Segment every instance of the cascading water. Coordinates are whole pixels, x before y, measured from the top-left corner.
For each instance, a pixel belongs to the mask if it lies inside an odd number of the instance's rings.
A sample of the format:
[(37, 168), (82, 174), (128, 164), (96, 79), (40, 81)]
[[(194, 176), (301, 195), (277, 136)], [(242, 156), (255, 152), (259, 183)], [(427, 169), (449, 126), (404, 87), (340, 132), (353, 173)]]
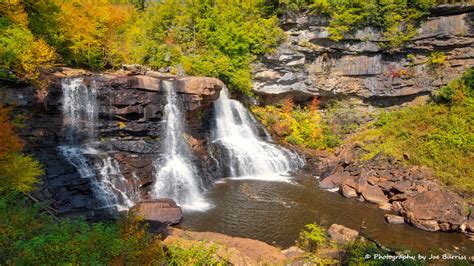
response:
[(295, 153), (270, 142), (267, 132), (264, 139), (259, 138), (257, 125), (258, 123), (244, 106), (238, 101), (229, 99), (228, 92), (226, 88), (221, 91), (219, 99), (215, 103), (215, 128), (213, 134), (213, 142), (220, 145), (226, 150), (225, 158), (221, 159), (226, 166), (229, 177), (233, 177), (274, 181), (289, 181), (288, 173), (296, 170), (302, 167), (304, 163), (302, 159)]
[(155, 162), (156, 173), (153, 192), (155, 197), (160, 198), (170, 198), (176, 201), (181, 207), (191, 210), (204, 210), (210, 207), (201, 194), (201, 183), (197, 176), (196, 171), (192, 163), (190, 150), (186, 141), (183, 136), (183, 115), (180, 108), (177, 94), (172, 81), (163, 81), (163, 86), (166, 91), (167, 103), (164, 109), (165, 134), (163, 142), (164, 152), (164, 156), (163, 160)]
[(93, 164), (88, 160), (88, 155), (98, 155), (100, 154), (94, 147), (97, 141), (97, 130), (98, 110), (96, 101), (97, 95), (97, 91), (95, 85), (89, 86), (85, 86), (82, 78), (62, 79), (63, 101), (63, 121), (65, 129), (66, 144), (59, 147), (61, 153), (77, 170), (82, 178), (90, 179), (93, 192), (100, 202), (99, 208), (104, 208), (115, 207), (119, 210), (127, 209), (134, 204), (127, 194), (132, 195), (128, 190), (127, 181), (120, 172), (118, 164), (114, 159), (107, 155), (101, 163)]

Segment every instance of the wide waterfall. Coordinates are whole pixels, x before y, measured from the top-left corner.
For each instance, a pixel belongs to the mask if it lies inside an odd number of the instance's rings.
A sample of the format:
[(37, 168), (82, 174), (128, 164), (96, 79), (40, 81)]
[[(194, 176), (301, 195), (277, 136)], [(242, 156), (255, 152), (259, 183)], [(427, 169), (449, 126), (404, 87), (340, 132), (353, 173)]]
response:
[(221, 91), (219, 99), (215, 103), (215, 128), (213, 134), (213, 142), (220, 145), (226, 150), (225, 157), (221, 159), (229, 177), (233, 177), (273, 181), (289, 181), (289, 173), (302, 167), (304, 163), (298, 154), (270, 142), (267, 132), (262, 138), (258, 133), (258, 123), (244, 106), (239, 102), (235, 100), (229, 99), (228, 92), (226, 88)]
[(163, 86), (166, 91), (167, 104), (164, 109), (164, 126), (165, 132), (163, 142), (163, 148), (164, 158), (155, 162), (156, 173), (154, 187), (154, 196), (158, 198), (170, 198), (176, 201), (182, 208), (190, 210), (204, 210), (210, 207), (201, 194), (201, 183), (191, 159), (191, 152), (189, 149), (188, 144), (184, 137), (183, 122), (184, 119), (179, 100), (174, 85), (173, 81), (163, 81)]
[(119, 210), (123, 210), (133, 206), (133, 202), (128, 195), (134, 195), (136, 199), (136, 192), (129, 192), (127, 182), (121, 173), (117, 162), (109, 156), (105, 155), (106, 159), (101, 162), (94, 164), (89, 157), (96, 156), (105, 156), (95, 148), (97, 141), (98, 118), (97, 95), (97, 91), (94, 84), (91, 86), (85, 86), (82, 78), (62, 79), (63, 101), (63, 120), (65, 133), (66, 143), (59, 147), (61, 154), (75, 167), (82, 178), (86, 178), (90, 180), (93, 192), (99, 201), (99, 208), (105, 208), (114, 207)]

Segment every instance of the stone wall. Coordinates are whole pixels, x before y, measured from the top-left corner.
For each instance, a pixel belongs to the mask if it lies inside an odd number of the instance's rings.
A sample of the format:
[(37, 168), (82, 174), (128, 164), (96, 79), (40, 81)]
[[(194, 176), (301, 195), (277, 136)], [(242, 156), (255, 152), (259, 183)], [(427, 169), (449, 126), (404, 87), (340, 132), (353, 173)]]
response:
[[(355, 97), (370, 100), (395, 97), (408, 99), (421, 95), (430, 93), (462, 73), (469, 67), (474, 66), (474, 5), (465, 7), (441, 8), (433, 12), (436, 16), (431, 17), (419, 25), (417, 37), (404, 48), (393, 50), (383, 47), (384, 39), (381, 31), (375, 28), (365, 28), (345, 35), (342, 41), (336, 42), (329, 40), (328, 19), (319, 15), (301, 14), (294, 18), (290, 17), (283, 19), (282, 26), (286, 31), (288, 38), (277, 50), (274, 54), (264, 56), (254, 66), (254, 81), (253, 90), (265, 103), (291, 96), (296, 100), (303, 101), (319, 95), (324, 103), (326, 99)], [(436, 51), (443, 52), (446, 56), (446, 63), (441, 66), (431, 66), (426, 63), (431, 53)]]

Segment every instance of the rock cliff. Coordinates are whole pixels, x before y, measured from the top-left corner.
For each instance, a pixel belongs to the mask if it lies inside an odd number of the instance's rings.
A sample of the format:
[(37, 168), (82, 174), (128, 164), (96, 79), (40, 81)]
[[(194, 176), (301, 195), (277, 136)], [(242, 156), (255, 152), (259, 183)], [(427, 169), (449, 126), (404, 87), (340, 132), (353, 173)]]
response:
[[(329, 40), (328, 18), (310, 13), (300, 14), (296, 17), (286, 17), (282, 19), (282, 26), (286, 31), (288, 38), (277, 50), (274, 54), (264, 56), (254, 66), (254, 80), (253, 91), (265, 102), (270, 102), (290, 96), (299, 101), (305, 101), (315, 96), (319, 96), (323, 102), (329, 99), (355, 97), (368, 101), (375, 101), (389, 98), (410, 99), (417, 96), (429, 94), (463, 72), (470, 66), (474, 66), (474, 4), (461, 7), (442, 6), (431, 13), (434, 15), (419, 25), (417, 36), (405, 47), (395, 50), (384, 47), (384, 37), (378, 28), (365, 28), (344, 36), (343, 40), (336, 42)], [(433, 52), (443, 53), (446, 57), (444, 64), (434, 65), (428, 62)]]
[(187, 77), (161, 76), (154, 72), (146, 73), (133, 73), (129, 71), (101, 74), (96, 74), (81, 70), (62, 68), (44, 77), (49, 83), (47, 95), (31, 86), (22, 87), (17, 85), (1, 89), (2, 102), (14, 107), (15, 115), (20, 115), (23, 120), (23, 126), (20, 130), (20, 134), (25, 143), (25, 152), (31, 154), (43, 164), (45, 175), (41, 178), (40, 187), (35, 196), (41, 199), (50, 201), (60, 215), (84, 215), (91, 218), (107, 217), (114, 212), (98, 209), (90, 178), (82, 178), (77, 169), (61, 155), (58, 146), (64, 143), (65, 136), (62, 109), (63, 101), (61, 79), (81, 77), (85, 85), (95, 87), (97, 91), (97, 104), (98, 108), (97, 135), (99, 154), (88, 154), (88, 164), (95, 165), (107, 155), (115, 160), (128, 185), (138, 187), (138, 197), (144, 200), (148, 199), (155, 170), (153, 163), (162, 156), (162, 118), (166, 101), (166, 94), (162, 85), (163, 80), (174, 82), (178, 95), (182, 102), (188, 124), (185, 130), (185, 137), (192, 146), (195, 164), (198, 165), (203, 182), (209, 184), (213, 178), (211, 174), (215, 171), (206, 171), (213, 165), (205, 148), (210, 129), (209, 118), (212, 113), (212, 102), (217, 99), (224, 84), (218, 79), (203, 77)]

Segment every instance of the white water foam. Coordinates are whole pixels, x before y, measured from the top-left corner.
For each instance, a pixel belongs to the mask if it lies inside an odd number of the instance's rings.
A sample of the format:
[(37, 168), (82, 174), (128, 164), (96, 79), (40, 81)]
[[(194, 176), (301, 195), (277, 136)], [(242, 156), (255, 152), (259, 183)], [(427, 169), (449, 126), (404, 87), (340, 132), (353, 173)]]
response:
[(183, 115), (180, 108), (177, 94), (174, 87), (174, 83), (170, 81), (162, 81), (167, 94), (167, 104), (164, 109), (165, 128), (164, 145), (164, 159), (160, 161), (155, 162), (156, 173), (153, 191), (155, 197), (160, 198), (170, 198), (176, 201), (176, 203), (186, 210), (203, 211), (209, 209), (211, 206), (202, 195), (202, 184), (193, 165), (188, 145), (183, 136), (184, 132), (183, 127)]
[(226, 88), (221, 91), (219, 99), (215, 103), (215, 109), (216, 125), (213, 136), (213, 142), (218, 144), (224, 148), (227, 152), (226, 158), (222, 158), (229, 169), (230, 178), (288, 182), (292, 179), (289, 173), (298, 169), (304, 165), (304, 161), (296, 153), (270, 142), (269, 135), (265, 132), (264, 139), (258, 136), (257, 122), (249, 112), (240, 102), (229, 99), (228, 92)]

